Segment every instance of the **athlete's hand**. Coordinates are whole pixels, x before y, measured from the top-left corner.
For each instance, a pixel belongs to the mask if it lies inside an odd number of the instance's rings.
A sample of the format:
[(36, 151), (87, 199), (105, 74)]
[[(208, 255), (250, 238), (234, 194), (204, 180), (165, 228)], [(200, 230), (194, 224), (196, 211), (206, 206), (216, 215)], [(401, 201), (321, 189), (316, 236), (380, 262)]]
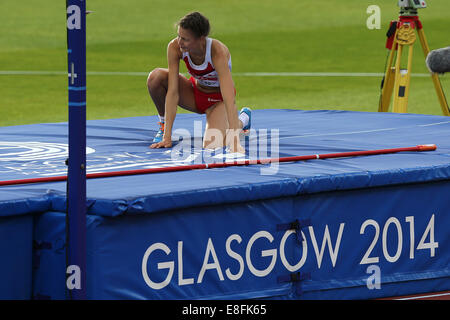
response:
[(150, 144), (150, 148), (170, 148), (172, 147), (172, 143), (171, 139), (164, 139), (163, 137), (163, 140), (161, 142), (155, 143), (151, 145)]

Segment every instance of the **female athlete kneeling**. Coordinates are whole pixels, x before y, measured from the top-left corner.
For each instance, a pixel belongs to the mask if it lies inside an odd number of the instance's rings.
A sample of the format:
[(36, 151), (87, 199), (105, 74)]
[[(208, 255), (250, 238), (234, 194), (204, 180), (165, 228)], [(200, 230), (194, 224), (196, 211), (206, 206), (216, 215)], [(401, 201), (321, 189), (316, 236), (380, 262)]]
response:
[[(251, 109), (243, 108), (238, 115), (235, 103), (235, 96), (236, 92), (231, 74), (231, 56), (227, 47), (219, 41), (208, 37), (210, 27), (208, 19), (198, 12), (193, 12), (182, 18), (178, 23), (178, 36), (169, 42), (167, 51), (168, 69), (157, 68), (150, 73), (147, 82), (148, 91), (157, 109), (160, 120), (160, 128), (153, 141), (151, 148), (168, 148), (172, 147), (171, 135), (178, 105), (187, 110), (201, 114), (205, 113), (207, 122), (203, 140), (203, 148), (217, 148), (228, 146), (231, 152), (246, 153), (238, 138), (241, 130), (249, 130), (251, 123)], [(180, 59), (184, 61), (191, 77), (188, 79), (179, 73), (179, 65)]]

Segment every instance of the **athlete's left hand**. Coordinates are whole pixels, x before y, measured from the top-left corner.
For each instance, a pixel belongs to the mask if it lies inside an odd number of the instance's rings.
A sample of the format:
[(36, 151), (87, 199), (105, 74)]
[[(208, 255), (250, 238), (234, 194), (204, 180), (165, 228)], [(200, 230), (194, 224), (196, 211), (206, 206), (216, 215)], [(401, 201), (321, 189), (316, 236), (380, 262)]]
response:
[(170, 148), (172, 147), (172, 143), (171, 139), (163, 139), (161, 142), (155, 143), (151, 145), (150, 144), (150, 148)]

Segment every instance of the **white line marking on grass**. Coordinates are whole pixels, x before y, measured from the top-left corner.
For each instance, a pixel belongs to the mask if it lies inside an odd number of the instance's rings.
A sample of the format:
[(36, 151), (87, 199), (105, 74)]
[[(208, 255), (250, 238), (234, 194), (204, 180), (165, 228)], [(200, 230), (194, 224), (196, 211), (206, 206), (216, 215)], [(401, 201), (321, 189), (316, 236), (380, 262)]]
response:
[(64, 75), (68, 74), (68, 72), (56, 71), (16, 71), (4, 70), (0, 70), (0, 75)]
[(356, 73), (334, 72), (244, 72), (242, 73), (233, 73), (234, 76), (253, 77), (381, 77), (385, 75), (381, 73)]
[[(383, 77), (384, 73), (364, 73), (330, 72), (243, 72), (233, 73), (233, 76), (242, 77)], [(68, 72), (60, 71), (40, 71), (18, 70), (0, 70), (0, 75), (66, 75)], [(87, 71), (87, 75), (108, 76), (147, 76), (149, 72), (133, 72), (111, 71)], [(429, 77), (431, 74), (421, 73), (413, 73), (412, 77)]]

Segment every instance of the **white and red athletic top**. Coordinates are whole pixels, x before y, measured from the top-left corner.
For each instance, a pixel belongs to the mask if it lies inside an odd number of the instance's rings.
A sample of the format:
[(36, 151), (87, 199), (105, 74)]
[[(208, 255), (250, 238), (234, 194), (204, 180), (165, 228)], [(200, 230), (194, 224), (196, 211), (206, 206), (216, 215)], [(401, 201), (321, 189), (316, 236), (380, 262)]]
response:
[[(218, 76), (211, 59), (211, 53), (212, 39), (207, 37), (206, 40), (206, 48), (205, 59), (202, 65), (195, 65), (192, 61), (190, 57), (188, 52), (183, 52), (182, 58), (184, 61), (188, 70), (189, 74), (197, 80), (200, 85), (210, 87), (220, 87)], [(232, 70), (231, 56), (229, 57), (228, 65), (231, 72), (231, 68)]]

